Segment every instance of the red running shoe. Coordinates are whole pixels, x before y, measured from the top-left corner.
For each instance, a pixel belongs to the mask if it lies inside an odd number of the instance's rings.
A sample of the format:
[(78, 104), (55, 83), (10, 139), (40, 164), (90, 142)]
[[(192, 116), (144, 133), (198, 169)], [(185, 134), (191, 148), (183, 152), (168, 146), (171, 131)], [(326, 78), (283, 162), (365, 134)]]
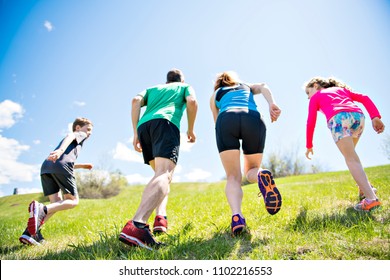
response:
[(167, 220), (164, 216), (160, 215), (157, 215), (155, 218), (153, 226), (153, 233), (163, 233), (167, 232), (168, 225), (168, 221)]
[(36, 201), (32, 201), (29, 206), (28, 209), (30, 216), (28, 220), (27, 228), (29, 233), (31, 236), (35, 236), (44, 222), (44, 217), (45, 219), (46, 215), (44, 211), (44, 206), (43, 204)]
[(269, 170), (260, 170), (258, 174), (258, 186), (263, 197), (267, 211), (272, 215), (276, 214), (280, 209), (282, 204), (282, 198), (280, 193), (275, 184), (272, 174)]
[(123, 229), (119, 236), (119, 240), (124, 243), (131, 246), (138, 246), (151, 250), (155, 247), (161, 245), (161, 243), (157, 242), (154, 238), (151, 232), (150, 233), (149, 225), (146, 224), (143, 228), (139, 228), (135, 226), (132, 220), (129, 220)]

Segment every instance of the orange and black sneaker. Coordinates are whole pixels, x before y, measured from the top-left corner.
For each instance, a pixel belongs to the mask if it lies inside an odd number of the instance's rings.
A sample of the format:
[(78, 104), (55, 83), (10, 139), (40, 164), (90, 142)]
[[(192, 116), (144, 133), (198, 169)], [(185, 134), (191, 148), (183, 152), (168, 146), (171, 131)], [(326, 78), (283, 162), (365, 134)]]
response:
[(153, 226), (153, 233), (157, 234), (159, 233), (163, 233), (167, 232), (168, 224), (167, 218), (164, 216), (160, 215), (156, 215)]
[(162, 245), (161, 243), (156, 241), (153, 236), (149, 229), (149, 225), (143, 223), (142, 226), (137, 227), (133, 221), (129, 220), (124, 227), (121, 232), (119, 236), (119, 240), (124, 243), (131, 246), (139, 246), (151, 250), (155, 247)]
[(231, 228), (233, 236), (240, 234), (244, 231), (246, 227), (246, 223), (245, 218), (241, 217), (239, 214), (236, 214), (232, 216)]
[(365, 198), (361, 202), (354, 206), (354, 208), (356, 211), (360, 211), (369, 212), (376, 209), (380, 207), (381, 203), (378, 199), (373, 200), (369, 200)]
[(272, 174), (269, 170), (260, 170), (258, 174), (258, 186), (263, 197), (267, 211), (272, 215), (276, 214), (280, 209), (282, 204), (282, 198), (280, 193), (275, 184)]

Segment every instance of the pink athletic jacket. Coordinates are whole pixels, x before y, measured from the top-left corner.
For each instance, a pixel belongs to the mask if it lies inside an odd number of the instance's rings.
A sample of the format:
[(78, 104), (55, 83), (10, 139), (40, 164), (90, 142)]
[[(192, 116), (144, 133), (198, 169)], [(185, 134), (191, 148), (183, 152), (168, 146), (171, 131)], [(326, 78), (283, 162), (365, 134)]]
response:
[(317, 118), (317, 111), (321, 111), (325, 116), (328, 122), (335, 114), (342, 112), (356, 112), (363, 113), (362, 110), (353, 102), (356, 101), (362, 103), (368, 112), (371, 119), (377, 117), (381, 118), (380, 114), (377, 108), (370, 98), (363, 94), (353, 92), (345, 88), (335, 87), (329, 87), (331, 88), (322, 89), (317, 92), (310, 98), (306, 131), (306, 148), (309, 149), (313, 147), (313, 136)]

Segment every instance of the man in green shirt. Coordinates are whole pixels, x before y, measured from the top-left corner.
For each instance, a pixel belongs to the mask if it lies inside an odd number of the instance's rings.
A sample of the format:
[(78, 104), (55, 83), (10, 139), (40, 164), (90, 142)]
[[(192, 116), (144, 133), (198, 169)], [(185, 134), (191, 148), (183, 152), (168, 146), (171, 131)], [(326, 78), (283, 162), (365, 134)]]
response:
[[(184, 110), (187, 109), (187, 117), (188, 125), (187, 136), (189, 142), (195, 142), (196, 136), (193, 130), (198, 106), (193, 88), (184, 82), (183, 73), (177, 69), (171, 69), (167, 75), (167, 82), (147, 89), (135, 96), (132, 101), (132, 121), (134, 132), (133, 146), (135, 150), (143, 154), (144, 162), (152, 167), (155, 173), (143, 192), (141, 202), (132, 220), (128, 221), (119, 236), (119, 240), (131, 246), (140, 246), (150, 249), (154, 246), (159, 244), (154, 238), (146, 222), (156, 209), (156, 215), (154, 223), (154, 232), (163, 232), (167, 231), (166, 208), (167, 200), (173, 173), (178, 159), (180, 143), (180, 123)], [(146, 109), (140, 120), (141, 107), (146, 106)]]

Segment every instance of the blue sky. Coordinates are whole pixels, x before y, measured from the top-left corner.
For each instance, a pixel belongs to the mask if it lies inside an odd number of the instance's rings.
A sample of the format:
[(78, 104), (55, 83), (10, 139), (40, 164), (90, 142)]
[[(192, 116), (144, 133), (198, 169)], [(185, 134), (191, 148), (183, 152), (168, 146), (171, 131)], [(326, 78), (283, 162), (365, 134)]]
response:
[[(39, 168), (42, 162), (67, 132), (70, 123), (78, 116), (90, 118), (94, 124), (94, 132), (83, 148), (77, 162), (91, 162), (99, 169), (112, 171), (119, 170), (127, 177), (130, 183), (144, 183), (153, 175), (150, 167), (142, 164), (141, 155), (133, 151), (132, 144), (132, 129), (130, 115), (132, 97), (147, 87), (164, 82), (167, 71), (173, 67), (180, 68), (196, 91), (199, 107), (196, 125), (197, 143), (190, 145), (183, 143), (174, 180), (178, 182), (195, 181), (213, 182), (223, 178), (224, 173), (215, 144), (213, 119), (209, 107), (209, 99), (213, 90), (213, 80), (217, 73), (226, 70), (235, 70), (246, 82), (266, 82), (270, 87), (278, 104), (283, 110), (279, 121), (271, 125), (266, 104), (261, 96), (256, 97), (260, 111), (264, 113), (268, 131), (265, 156), (272, 152), (286, 153), (293, 152), (304, 160), (305, 144), (305, 130), (308, 101), (302, 89), (303, 83), (315, 75), (339, 77), (357, 91), (368, 94), (378, 106), (385, 123), (389, 125), (390, 99), (388, 89), (390, 62), (390, 1), (338, 0), (315, 1), (218, 0), (177, 1), (73, 0), (40, 1), (24, 0), (0, 0), (0, 196), (10, 195), (16, 186), (23, 192), (40, 192)], [(345, 170), (346, 166), (326, 127), (325, 119), (321, 114), (318, 119), (314, 139), (314, 157), (312, 162), (328, 170)], [(389, 131), (377, 136), (368, 120), (357, 150), (365, 167), (390, 163), (379, 148)], [(181, 132), (185, 133), (187, 123), (183, 117)]]

